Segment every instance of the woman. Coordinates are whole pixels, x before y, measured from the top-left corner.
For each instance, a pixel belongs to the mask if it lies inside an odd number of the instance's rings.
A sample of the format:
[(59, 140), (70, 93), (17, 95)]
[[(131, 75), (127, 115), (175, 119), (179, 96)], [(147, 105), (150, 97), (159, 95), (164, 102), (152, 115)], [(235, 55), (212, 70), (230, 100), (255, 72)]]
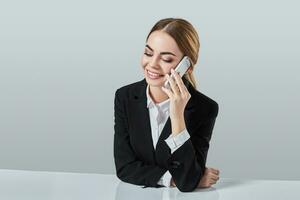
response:
[[(193, 71), (197, 62), (200, 44), (196, 30), (188, 21), (178, 18), (167, 18), (157, 22), (147, 36), (145, 50), (141, 60), (145, 79), (120, 88), (116, 91), (115, 96), (114, 115), (115, 113), (114, 156), (117, 176), (122, 181), (147, 187), (176, 186), (181, 192), (188, 192), (200, 187), (209, 187), (217, 182), (219, 178), (219, 170), (205, 167), (206, 159), (213, 128), (218, 112), (218, 103), (196, 90), (196, 85)], [(188, 56), (192, 64), (182, 78), (174, 70), (184, 56)], [(169, 81), (171, 88), (163, 87), (165, 81)], [(174, 75), (172, 79), (169, 74)]]

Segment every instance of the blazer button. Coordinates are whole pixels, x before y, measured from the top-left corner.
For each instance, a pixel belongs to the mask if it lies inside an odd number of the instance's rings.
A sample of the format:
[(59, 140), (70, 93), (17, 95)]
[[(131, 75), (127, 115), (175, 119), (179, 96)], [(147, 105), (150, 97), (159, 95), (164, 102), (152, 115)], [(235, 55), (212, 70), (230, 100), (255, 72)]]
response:
[(171, 167), (174, 168), (180, 168), (178, 167), (182, 164), (180, 162), (176, 161), (172, 161), (171, 163)]

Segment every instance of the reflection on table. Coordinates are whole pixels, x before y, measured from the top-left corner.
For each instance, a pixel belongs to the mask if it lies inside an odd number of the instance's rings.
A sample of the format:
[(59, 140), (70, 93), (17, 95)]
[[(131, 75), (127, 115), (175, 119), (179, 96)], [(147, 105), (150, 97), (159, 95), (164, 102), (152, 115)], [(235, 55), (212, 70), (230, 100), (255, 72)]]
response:
[(242, 180), (221, 178), (217, 184), (210, 188), (204, 189), (197, 189), (192, 192), (183, 193), (176, 188), (168, 188), (164, 187), (158, 188), (143, 187), (127, 183), (121, 181), (114, 175), (82, 173), (52, 172), (13, 170), (0, 169), (0, 199), (7, 200), (75, 200), (83, 199), (96, 200), (148, 200), (152, 199), (159, 200), (194, 200), (198, 199), (209, 200), (248, 200), (252, 199), (259, 200), (300, 199), (300, 194), (298, 191), (300, 188), (300, 181), (261, 180)]

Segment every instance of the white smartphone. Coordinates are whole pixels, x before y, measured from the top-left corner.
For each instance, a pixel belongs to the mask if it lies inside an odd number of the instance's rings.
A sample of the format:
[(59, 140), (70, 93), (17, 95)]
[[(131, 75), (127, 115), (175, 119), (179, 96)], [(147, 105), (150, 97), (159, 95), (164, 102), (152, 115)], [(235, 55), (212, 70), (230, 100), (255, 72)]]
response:
[[(184, 56), (175, 69), (175, 72), (178, 72), (181, 78), (185, 73), (186, 73), (191, 64), (190, 60), (188, 56)], [(169, 89), (170, 87), (169, 81), (166, 81), (164, 85), (164, 87)], [(172, 74), (170, 77), (173, 78), (174, 78)]]

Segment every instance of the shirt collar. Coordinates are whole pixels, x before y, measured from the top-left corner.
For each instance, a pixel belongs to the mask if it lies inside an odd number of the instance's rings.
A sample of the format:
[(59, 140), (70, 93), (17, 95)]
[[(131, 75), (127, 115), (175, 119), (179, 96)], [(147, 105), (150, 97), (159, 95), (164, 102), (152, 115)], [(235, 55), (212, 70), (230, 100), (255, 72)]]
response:
[(150, 108), (154, 106), (158, 107), (163, 111), (165, 111), (169, 109), (169, 107), (170, 99), (168, 99), (164, 101), (157, 104), (155, 104), (151, 97), (149, 93), (149, 86), (148, 84), (146, 89), (147, 101), (147, 108)]

